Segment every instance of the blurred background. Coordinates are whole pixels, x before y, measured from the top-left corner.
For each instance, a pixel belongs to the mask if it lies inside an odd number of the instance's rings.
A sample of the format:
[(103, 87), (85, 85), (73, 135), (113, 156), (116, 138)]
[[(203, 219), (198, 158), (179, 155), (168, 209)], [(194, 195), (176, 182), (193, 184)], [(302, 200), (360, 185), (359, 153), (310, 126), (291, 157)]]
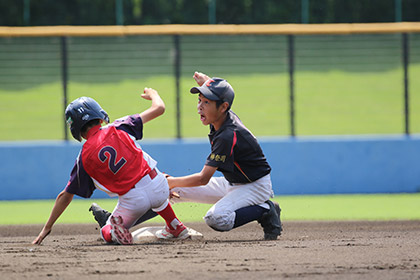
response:
[(416, 0), (63, 0), (59, 1), (49, 0), (0, 0), (0, 25), (7, 26), (69, 25), (118, 25), (169, 24), (242, 24), (295, 23), (357, 23), (407, 21), (418, 21), (420, 16), (420, 2)]
[[(420, 96), (414, 93), (419, 92), (420, 50), (420, 37), (418, 33), (402, 34), (307, 35), (294, 36), (292, 50), (288, 35), (231, 35), (72, 37), (46, 37), (40, 36), (20, 37), (0, 36), (0, 120), (0, 140), (48, 140), (69, 139), (63, 119), (63, 98), (67, 103), (82, 95), (92, 96), (106, 109), (113, 119), (141, 111), (150, 104), (139, 99), (139, 94), (145, 86), (156, 88), (167, 103), (167, 114), (146, 128), (148, 137), (165, 138), (205, 137), (208, 128), (202, 126), (196, 114), (196, 97), (187, 94), (194, 83), (191, 77), (195, 70), (204, 72), (211, 76), (221, 76), (231, 82), (237, 94), (233, 109), (257, 136), (276, 136), (382, 134), (407, 134), (420, 132)], [(82, 25), (204, 24), (331, 23), (353, 23), (419, 21), (420, 17), (420, 1), (410, 0), (245, 0), (241, 1), (193, 0), (74, 0), (70, 1), (34, 0), (0, 0), (0, 26)], [(290, 102), (290, 60), (292, 54), (293, 60), (293, 117)]]
[(233, 109), (241, 118), (243, 122), (259, 139), (273, 170), (273, 185), (276, 194), (389, 193), (420, 191), (420, 177), (418, 152), (420, 147), (420, 35), (418, 27), (401, 33), (393, 31), (360, 33), (309, 34), (263, 35), (250, 33), (246, 35), (194, 34), (103, 36), (69, 36), (64, 32), (51, 36), (40, 33), (17, 37), (8, 32), (22, 27), (29, 32), (39, 26), (52, 26), (60, 30), (61, 25), (79, 26), (120, 27), (129, 25), (196, 24), (216, 26), (231, 24), (258, 24), (257, 30), (265, 30), (265, 24), (296, 24), (296, 28), (318, 24), (366, 23), (392, 23), (396, 26), (418, 26), (420, 19), (420, 1), (412, 0), (185, 0), (18, 0), (0, 0), (0, 152), (5, 155), (0, 171), (2, 187), (14, 189), (13, 193), (4, 192), (0, 200), (11, 199), (52, 198), (65, 184), (80, 147), (71, 136), (64, 120), (64, 110), (68, 103), (81, 96), (90, 96), (97, 100), (113, 119), (140, 112), (149, 107), (151, 103), (139, 97), (145, 87), (152, 87), (159, 91), (166, 104), (166, 113), (146, 126), (144, 147), (157, 159), (163, 171), (175, 175), (183, 175), (201, 167), (209, 151), (207, 127), (201, 124), (196, 108), (197, 96), (188, 92), (195, 84), (192, 76), (195, 70), (227, 79), (236, 91)]

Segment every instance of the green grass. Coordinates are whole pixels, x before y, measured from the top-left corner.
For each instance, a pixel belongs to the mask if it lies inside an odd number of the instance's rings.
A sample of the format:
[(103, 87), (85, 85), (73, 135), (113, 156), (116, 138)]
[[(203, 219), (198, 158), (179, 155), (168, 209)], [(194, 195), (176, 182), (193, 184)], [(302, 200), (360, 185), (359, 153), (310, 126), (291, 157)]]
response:
[[(282, 221), (322, 220), (328, 221), (347, 220), (420, 220), (420, 194), (377, 194), (373, 195), (334, 195), (304, 196), (276, 196), (274, 199), (280, 203), (282, 210)], [(1, 215), (0, 224), (4, 225), (11, 224), (42, 224), (46, 222), (54, 203), (54, 200), (39, 200), (35, 201), (0, 201), (0, 212), (8, 215)], [(91, 214), (88, 209), (93, 200), (75, 199), (59, 219), (57, 223), (95, 223)], [(186, 203), (174, 204), (175, 211), (180, 219), (185, 222), (199, 222), (211, 206), (206, 204)], [(100, 204), (103, 208), (111, 210), (116, 206), (116, 199), (102, 199), (94, 201)], [(161, 218), (157, 217), (149, 222), (163, 222)]]
[[(312, 72), (304, 71), (296, 73), (296, 135), (386, 134), (398, 134), (404, 132), (402, 75), (400, 69), (386, 71), (374, 72), (346, 72), (335, 70), (324, 72)], [(64, 128), (62, 118), (64, 110), (61, 99), (61, 85), (57, 82), (18, 91), (0, 89), (0, 140), (25, 140), (62, 139)], [(175, 103), (174, 80), (172, 76), (155, 76), (150, 78), (109, 83), (82, 83), (70, 82), (68, 101), (84, 95), (93, 97), (107, 110), (113, 120), (122, 116), (142, 111), (151, 104), (139, 96), (144, 87), (153, 87), (159, 91), (167, 106), (166, 114), (145, 126), (145, 138), (172, 138), (176, 136)], [(269, 136), (288, 135), (290, 130), (289, 123), (288, 79), (287, 74), (278, 74), (230, 75), (226, 77), (235, 88), (236, 94), (233, 109), (241, 118), (247, 127), (257, 136)], [(189, 76), (181, 79), (181, 129), (183, 137), (206, 137), (208, 130), (199, 120), (196, 110), (197, 97), (188, 93), (194, 82)], [(420, 133), (420, 80), (414, 78), (420, 75), (420, 64), (410, 65), (411, 113), (411, 133)]]

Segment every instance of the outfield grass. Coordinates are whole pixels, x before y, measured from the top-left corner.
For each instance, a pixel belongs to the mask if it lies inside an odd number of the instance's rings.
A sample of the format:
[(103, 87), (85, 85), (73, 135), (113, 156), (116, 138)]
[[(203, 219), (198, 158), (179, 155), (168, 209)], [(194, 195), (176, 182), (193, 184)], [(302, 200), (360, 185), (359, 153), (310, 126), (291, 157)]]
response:
[[(300, 72), (296, 74), (296, 135), (386, 134), (399, 134), (404, 132), (402, 75), (401, 68), (389, 71), (357, 73), (337, 71), (317, 72)], [(22, 140), (63, 139), (63, 107), (61, 98), (61, 85), (57, 82), (19, 91), (0, 89), (0, 140)], [(143, 111), (151, 103), (142, 99), (138, 96), (144, 87), (153, 87), (159, 91), (167, 106), (166, 114), (145, 126), (145, 138), (172, 138), (176, 136), (176, 121), (174, 80), (172, 76), (155, 76), (147, 79), (127, 80), (116, 83), (80, 83), (70, 82), (69, 87), (69, 101), (84, 95), (93, 97), (108, 111), (112, 120), (125, 115)], [(241, 118), (247, 127), (257, 136), (269, 136), (288, 135), (290, 131), (289, 122), (288, 79), (287, 74), (231, 75), (227, 77), (235, 89), (236, 93), (233, 109)], [(206, 137), (208, 130), (199, 120), (196, 109), (197, 96), (189, 94), (189, 88), (195, 84), (191, 77), (181, 79), (181, 131), (183, 137)], [(416, 93), (420, 88), (420, 79), (410, 79), (411, 94), (411, 133), (420, 133), (420, 95)], [(410, 77), (420, 76), (420, 64), (410, 66)]]
[[(300, 196), (276, 196), (275, 200), (279, 202), (282, 209), (282, 221), (322, 220), (328, 221), (345, 220), (420, 220), (420, 194), (377, 194), (373, 195), (334, 195)], [(0, 201), (0, 212), (8, 215), (1, 215), (0, 224), (4, 225), (11, 224), (42, 224), (46, 222), (54, 203), (54, 200), (39, 200), (35, 201)], [(58, 223), (95, 223), (91, 214), (88, 209), (93, 200), (75, 199), (60, 218)], [(202, 221), (202, 218), (211, 205), (190, 203), (174, 204), (174, 209), (181, 220), (185, 222), (193, 222)], [(94, 201), (106, 209), (111, 210), (116, 206), (116, 199), (102, 199)], [(161, 218), (157, 217), (150, 222), (162, 222)]]

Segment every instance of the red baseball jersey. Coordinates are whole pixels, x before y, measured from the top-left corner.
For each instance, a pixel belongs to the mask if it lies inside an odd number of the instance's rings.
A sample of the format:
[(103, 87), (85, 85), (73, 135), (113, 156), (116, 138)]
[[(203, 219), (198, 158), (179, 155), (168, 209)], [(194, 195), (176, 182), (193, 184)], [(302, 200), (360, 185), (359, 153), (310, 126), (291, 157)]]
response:
[(83, 197), (90, 197), (96, 187), (112, 196), (117, 194), (122, 195), (128, 192), (139, 181), (155, 167), (156, 163), (148, 154), (144, 152), (135, 140), (141, 139), (143, 135), (143, 122), (138, 114), (120, 119), (111, 124), (103, 127), (97, 126), (93, 127), (87, 134), (87, 140), (84, 144), (71, 173), (70, 179), (66, 187), (66, 191)]

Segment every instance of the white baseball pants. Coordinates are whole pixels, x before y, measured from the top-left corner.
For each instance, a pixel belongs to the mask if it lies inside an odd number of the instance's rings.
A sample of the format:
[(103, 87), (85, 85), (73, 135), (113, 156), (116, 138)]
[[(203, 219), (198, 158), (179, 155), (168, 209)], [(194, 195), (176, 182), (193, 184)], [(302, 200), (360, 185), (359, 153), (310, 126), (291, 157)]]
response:
[[(147, 175), (140, 180), (129, 192), (119, 197), (118, 202), (113, 212), (113, 216), (122, 216), (124, 227), (128, 228), (132, 227), (134, 223), (150, 209), (156, 212), (159, 212), (166, 208), (169, 202), (169, 187), (166, 178), (156, 167), (157, 175), (152, 179)], [(106, 224), (110, 224), (109, 218)]]
[(224, 177), (212, 177), (207, 185), (194, 187), (178, 187), (173, 189), (180, 197), (171, 199), (171, 203), (188, 202), (193, 202), (210, 204), (214, 204), (207, 213), (204, 218), (205, 222), (214, 229), (222, 231), (228, 231), (233, 228), (235, 219), (235, 211), (246, 206), (259, 205), (267, 209), (270, 207), (264, 202), (275, 196), (274, 195), (272, 188), (270, 173), (254, 182), (242, 184), (235, 184), (231, 185)]

